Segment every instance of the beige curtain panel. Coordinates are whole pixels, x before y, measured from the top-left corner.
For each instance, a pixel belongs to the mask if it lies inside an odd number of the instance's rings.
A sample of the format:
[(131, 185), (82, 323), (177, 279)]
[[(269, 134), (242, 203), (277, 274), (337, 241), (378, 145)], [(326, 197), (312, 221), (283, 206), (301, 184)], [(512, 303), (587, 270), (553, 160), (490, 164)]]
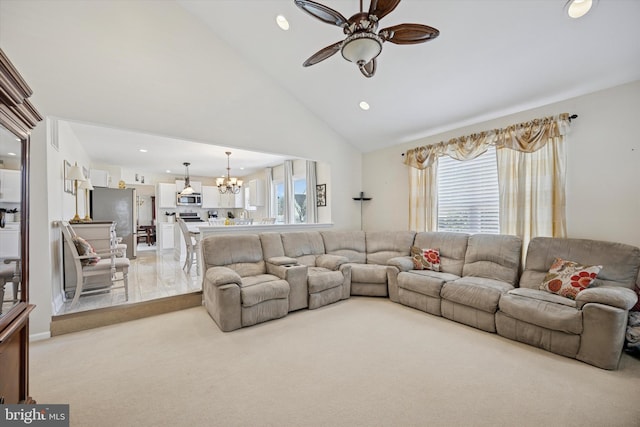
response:
[(473, 134), (430, 145), (413, 148), (406, 152), (404, 163), (409, 166), (410, 197), (409, 202), (409, 226), (411, 230), (426, 231), (437, 229), (437, 157), (447, 155), (457, 160), (471, 160), (484, 153), (491, 144), (496, 146), (500, 200), (500, 233), (517, 235), (523, 238), (526, 247), (530, 238), (537, 236), (566, 237), (566, 226), (565, 175), (566, 155), (564, 145), (564, 136), (568, 130), (570, 121), (568, 112), (555, 116), (545, 117), (499, 129)]

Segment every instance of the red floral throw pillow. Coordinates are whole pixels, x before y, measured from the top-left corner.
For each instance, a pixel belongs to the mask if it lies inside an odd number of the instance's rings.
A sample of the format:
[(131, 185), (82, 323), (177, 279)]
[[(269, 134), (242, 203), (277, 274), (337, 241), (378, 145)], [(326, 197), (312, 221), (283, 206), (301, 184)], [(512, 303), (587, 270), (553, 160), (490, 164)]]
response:
[(574, 299), (579, 292), (587, 288), (595, 279), (602, 268), (600, 265), (590, 266), (585, 266), (576, 262), (564, 260), (560, 258), (556, 258), (553, 263), (544, 279), (540, 289), (572, 299)]
[(635, 292), (638, 296), (638, 301), (630, 311), (640, 311), (640, 287), (636, 283), (634, 290)]
[(440, 271), (440, 258), (439, 249), (429, 249), (431, 248), (423, 249), (413, 246), (412, 246), (410, 251), (414, 267), (414, 269), (419, 270), (427, 270)]

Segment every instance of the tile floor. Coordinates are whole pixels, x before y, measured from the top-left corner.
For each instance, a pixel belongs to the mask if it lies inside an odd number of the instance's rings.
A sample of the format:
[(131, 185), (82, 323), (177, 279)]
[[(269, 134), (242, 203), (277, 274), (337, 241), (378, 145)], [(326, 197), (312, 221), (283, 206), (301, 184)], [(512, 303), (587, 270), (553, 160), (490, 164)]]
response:
[(66, 314), (124, 304), (144, 301), (193, 292), (201, 290), (201, 276), (197, 275), (195, 264), (188, 275), (182, 268), (182, 264), (175, 260), (173, 250), (157, 251), (154, 246), (149, 247), (145, 244), (139, 244), (136, 259), (131, 260), (128, 277), (129, 291), (129, 301), (125, 300), (124, 288), (115, 289), (102, 293), (81, 296), (78, 303), (72, 309), (70, 300), (64, 303), (62, 308), (56, 315)]

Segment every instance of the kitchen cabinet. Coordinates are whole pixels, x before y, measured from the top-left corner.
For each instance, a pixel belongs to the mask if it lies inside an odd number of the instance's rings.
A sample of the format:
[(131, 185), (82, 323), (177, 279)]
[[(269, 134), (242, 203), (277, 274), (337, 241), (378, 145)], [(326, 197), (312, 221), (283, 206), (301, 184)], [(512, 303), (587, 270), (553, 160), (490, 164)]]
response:
[(20, 203), (21, 199), (21, 171), (5, 169), (0, 169), (0, 202), (16, 203)]
[(157, 183), (156, 194), (158, 202), (158, 208), (176, 208), (176, 200), (177, 196), (176, 189), (176, 185), (169, 183)]
[(236, 195), (232, 194), (220, 194), (217, 187), (213, 186), (202, 186), (202, 208), (226, 208), (230, 209), (235, 208), (244, 208), (243, 191)]
[(109, 172), (104, 170), (94, 169), (90, 169), (90, 177), (92, 186), (97, 187), (109, 187), (111, 181), (111, 177)]
[[(191, 187), (192, 187), (195, 193), (202, 193), (202, 183), (198, 181), (194, 181), (190, 180)], [(175, 183), (175, 189), (176, 193), (181, 192), (184, 188), (185, 184), (185, 180), (176, 180)]]
[(159, 223), (158, 226), (159, 230), (157, 234), (159, 235), (159, 248), (162, 250), (169, 249), (173, 249), (175, 245), (174, 232), (175, 223)]
[(263, 180), (259, 179), (249, 180), (249, 202), (250, 206), (264, 206), (265, 202), (265, 184)]
[(5, 228), (0, 228), (0, 259), (5, 258), (20, 258), (20, 234), (19, 223), (5, 225)]
[(213, 208), (219, 208), (219, 192), (216, 186), (202, 186), (202, 209)]

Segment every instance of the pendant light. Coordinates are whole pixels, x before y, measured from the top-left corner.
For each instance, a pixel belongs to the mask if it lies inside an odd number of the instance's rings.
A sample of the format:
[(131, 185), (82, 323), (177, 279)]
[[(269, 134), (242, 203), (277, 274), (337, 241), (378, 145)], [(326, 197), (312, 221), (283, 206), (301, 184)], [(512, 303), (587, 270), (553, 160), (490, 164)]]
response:
[(216, 184), (221, 194), (238, 194), (241, 190), (242, 184), (243, 186), (243, 181), (236, 178), (230, 177), (230, 168), (229, 161), (231, 152), (224, 152), (227, 156), (227, 174), (226, 178), (219, 178), (216, 180)]
[(188, 166), (189, 168), (190, 163), (188, 162), (184, 162), (183, 164), (185, 167), (185, 185), (184, 189), (180, 192), (180, 195), (190, 195), (194, 193), (194, 191), (190, 184), (190, 180)]

